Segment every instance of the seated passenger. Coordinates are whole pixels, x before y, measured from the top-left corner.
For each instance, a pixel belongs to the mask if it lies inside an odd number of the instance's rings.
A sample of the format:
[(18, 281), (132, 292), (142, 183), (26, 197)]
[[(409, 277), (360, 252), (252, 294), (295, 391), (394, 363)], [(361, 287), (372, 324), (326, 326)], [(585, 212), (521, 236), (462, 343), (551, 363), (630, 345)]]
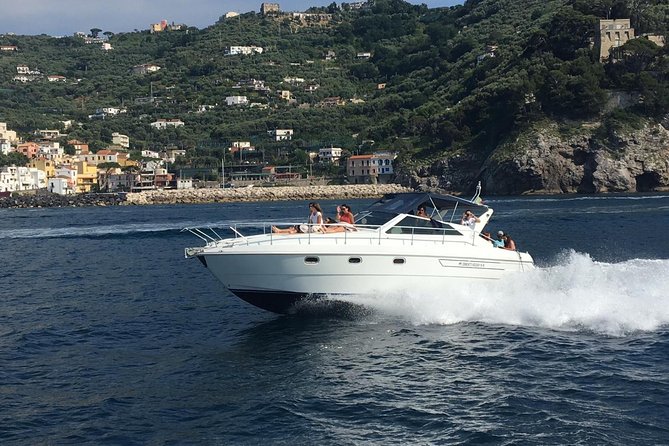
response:
[(497, 239), (492, 240), (494, 246), (496, 247), (503, 248), (504, 246), (504, 232), (502, 231), (498, 231), (497, 235)]
[(416, 216), (425, 218), (429, 218), (426, 212), (426, 210), (425, 206), (422, 205), (418, 207), (416, 214)]
[(342, 223), (347, 223), (353, 225), (355, 221), (355, 218), (349, 206), (345, 204), (341, 204), (343, 205), (337, 206), (337, 210), (336, 221)]
[(515, 243), (511, 237), (507, 234), (504, 235), (504, 244), (503, 249), (516, 251), (516, 248)]

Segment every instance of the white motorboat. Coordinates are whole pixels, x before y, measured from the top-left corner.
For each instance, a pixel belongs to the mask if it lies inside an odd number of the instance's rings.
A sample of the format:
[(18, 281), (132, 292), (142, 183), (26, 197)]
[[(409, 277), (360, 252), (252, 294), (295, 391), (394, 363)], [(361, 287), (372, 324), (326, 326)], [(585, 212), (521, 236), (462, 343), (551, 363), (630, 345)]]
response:
[[(528, 253), (497, 248), (480, 234), (492, 215), (494, 210), (474, 199), (468, 200), (453, 196), (424, 193), (389, 194), (356, 215), (355, 227), (340, 228), (340, 232), (279, 234), (272, 233), (270, 223), (256, 224), (255, 235), (250, 235), (253, 229), (238, 225), (230, 228), (235, 235), (231, 238), (221, 238), (214, 230), (186, 229), (202, 239), (206, 245), (184, 249), (186, 258), (198, 258), (230, 292), (253, 305), (277, 313), (288, 313), (296, 302), (309, 298), (327, 297), (336, 299), (346, 295), (346, 302), (355, 302), (356, 296), (415, 289), (445, 293), (451, 287), (463, 282), (499, 280), (509, 273), (526, 271), (534, 267), (533, 260)], [(474, 228), (461, 224), (460, 217), (465, 210), (470, 210), (479, 218)], [(414, 215), (419, 206), (426, 207), (428, 218)]]

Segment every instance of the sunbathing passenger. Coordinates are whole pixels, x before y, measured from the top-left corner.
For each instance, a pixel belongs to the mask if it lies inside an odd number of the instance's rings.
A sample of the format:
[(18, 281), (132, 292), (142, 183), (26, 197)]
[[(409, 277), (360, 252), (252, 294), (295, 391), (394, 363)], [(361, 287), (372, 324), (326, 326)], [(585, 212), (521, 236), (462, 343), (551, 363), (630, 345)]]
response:
[(309, 203), (310, 214), (308, 220), (309, 225), (297, 225), (286, 228), (279, 228), (275, 226), (272, 226), (272, 232), (280, 234), (293, 234), (307, 232), (324, 232), (322, 211), (319, 204), (315, 202)]

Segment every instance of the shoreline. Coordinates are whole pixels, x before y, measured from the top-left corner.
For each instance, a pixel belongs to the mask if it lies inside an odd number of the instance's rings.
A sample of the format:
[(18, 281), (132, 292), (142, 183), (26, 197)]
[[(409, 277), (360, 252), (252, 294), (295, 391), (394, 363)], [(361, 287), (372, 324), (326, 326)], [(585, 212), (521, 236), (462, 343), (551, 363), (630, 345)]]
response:
[(380, 197), (385, 194), (390, 193), (412, 192), (414, 190), (395, 184), (366, 185), (293, 186), (271, 187), (250, 187), (227, 189), (154, 190), (131, 193), (97, 193), (68, 195), (64, 196), (50, 193), (36, 193), (0, 198), (0, 208), (9, 209), (34, 208), (53, 208), (99, 206), (117, 206), (181, 204), (228, 203), (237, 202), (338, 199), (352, 199)]

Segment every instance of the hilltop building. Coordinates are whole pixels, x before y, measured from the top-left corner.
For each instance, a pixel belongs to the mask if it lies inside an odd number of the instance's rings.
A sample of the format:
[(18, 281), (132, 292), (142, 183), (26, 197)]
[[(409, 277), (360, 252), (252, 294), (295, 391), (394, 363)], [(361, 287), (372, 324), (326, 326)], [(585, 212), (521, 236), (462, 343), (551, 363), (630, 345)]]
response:
[(228, 46), (224, 51), (224, 56), (243, 55), (262, 54), (264, 49), (262, 47), (254, 46)]
[(599, 59), (601, 63), (608, 60), (613, 49), (620, 47), (630, 40), (635, 39), (635, 29), (631, 28), (630, 19), (600, 19), (599, 26), (595, 34), (595, 46), (599, 51)]
[(15, 131), (10, 130), (7, 128), (7, 124), (3, 122), (0, 122), (0, 139), (6, 140), (11, 143), (17, 140), (17, 135)]
[(333, 164), (338, 162), (342, 155), (342, 148), (336, 147), (325, 147), (319, 149), (318, 156), (319, 160), (325, 163), (329, 163)]
[(115, 133), (112, 133), (112, 143), (119, 146), (127, 149), (130, 146), (129, 137), (126, 135), (121, 134), (117, 132), (113, 132)]
[(273, 137), (274, 141), (288, 141), (292, 140), (293, 132), (294, 134), (293, 129), (274, 129), (276, 130), (272, 130), (268, 131), (268, 134)]
[(263, 16), (272, 15), (272, 14), (277, 15), (280, 13), (280, 7), (279, 3), (263, 3), (262, 2), (260, 11)]
[(151, 123), (151, 127), (158, 129), (165, 129), (168, 127), (179, 127), (184, 126), (184, 122), (179, 119), (158, 119), (158, 120)]

